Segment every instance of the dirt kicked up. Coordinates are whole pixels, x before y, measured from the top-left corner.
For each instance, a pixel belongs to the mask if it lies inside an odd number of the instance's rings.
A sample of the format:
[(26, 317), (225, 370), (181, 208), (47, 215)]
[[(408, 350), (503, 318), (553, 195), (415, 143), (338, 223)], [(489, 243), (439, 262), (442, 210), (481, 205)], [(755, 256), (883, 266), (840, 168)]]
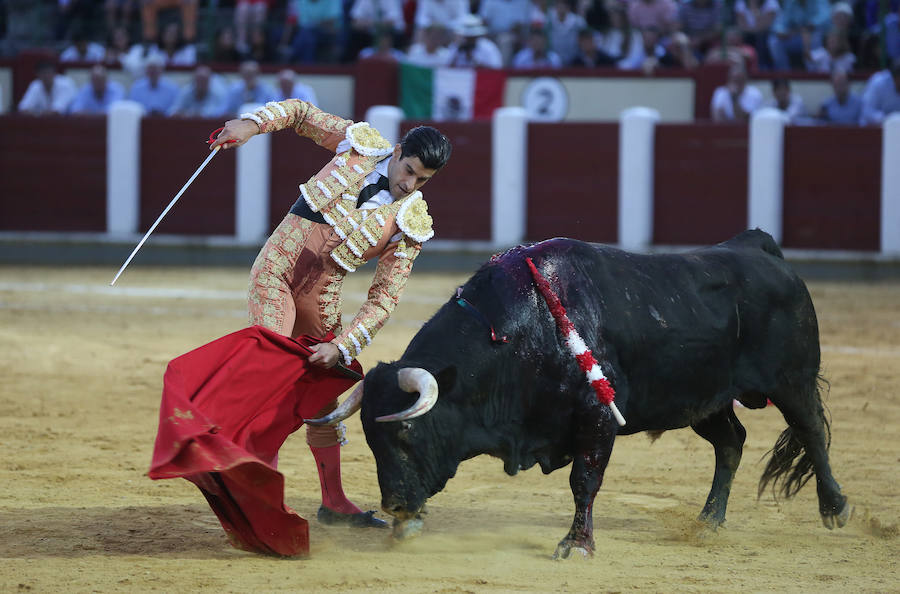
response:
[[(509, 478), (498, 460), (484, 456), (465, 462), (444, 491), (431, 499), (422, 537), (396, 545), (387, 532), (318, 525), (314, 516), (320, 500), (316, 471), (301, 432), (287, 440), (278, 465), (286, 477), (286, 502), (310, 521), (312, 555), (307, 559), (275, 559), (234, 550), (198, 490), (185, 480), (154, 482), (145, 477), (155, 436), (163, 373), (169, 359), (245, 325), (246, 269), (151, 269), (136, 266), (109, 289), (109, 269), (0, 268), (0, 592), (162, 591), (256, 592), (493, 592), (712, 591), (877, 592), (900, 591), (900, 471), (900, 284), (810, 283), (822, 335), (823, 371), (832, 386), (826, 400), (832, 422), (831, 468), (856, 510), (847, 527), (830, 532), (821, 525), (813, 480), (794, 499), (775, 503), (770, 492), (757, 501), (756, 486), (764, 465), (761, 460), (786, 425), (776, 409), (736, 411), (748, 434), (742, 463), (732, 488), (726, 526), (710, 535), (694, 522), (708, 493), (714, 466), (712, 446), (689, 430), (668, 432), (654, 443), (642, 435), (618, 439), (594, 511), (597, 552), (592, 560), (551, 561), (551, 553), (569, 528), (573, 511), (567, 468), (545, 476), (536, 468)], [(440, 275), (416, 271), (392, 320), (360, 358), (365, 369), (398, 356), (416, 330), (468, 275)], [(349, 421), (350, 443), (343, 449), (344, 489), (363, 509), (378, 509), (380, 499), (374, 465), (357, 418)], [(352, 313), (363, 297), (371, 273), (363, 270), (348, 278), (345, 311)]]

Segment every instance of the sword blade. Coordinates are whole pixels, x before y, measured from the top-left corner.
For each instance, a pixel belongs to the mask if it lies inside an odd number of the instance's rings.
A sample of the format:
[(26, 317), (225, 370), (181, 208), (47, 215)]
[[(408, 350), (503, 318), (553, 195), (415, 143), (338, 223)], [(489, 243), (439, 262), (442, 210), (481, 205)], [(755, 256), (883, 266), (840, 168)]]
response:
[(199, 174), (217, 153), (221, 147), (221, 145), (215, 148), (197, 169), (171, 201), (144, 235), (140, 241), (125, 261), (109, 285), (113, 286), (145, 242), (161, 221)]

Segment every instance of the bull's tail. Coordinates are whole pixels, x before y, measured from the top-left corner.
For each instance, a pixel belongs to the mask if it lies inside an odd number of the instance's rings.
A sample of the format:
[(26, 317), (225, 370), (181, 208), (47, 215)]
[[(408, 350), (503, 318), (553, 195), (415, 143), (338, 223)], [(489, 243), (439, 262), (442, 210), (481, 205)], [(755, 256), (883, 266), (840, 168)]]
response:
[[(761, 497), (768, 484), (772, 483), (773, 494), (777, 500), (779, 493), (786, 498), (794, 496), (815, 473), (812, 459), (803, 442), (797, 435), (802, 428), (792, 425), (789, 420), (789, 427), (781, 434), (773, 447), (766, 455), (771, 453), (771, 457), (764, 470), (759, 482), (757, 497)], [(831, 441), (830, 421), (827, 417), (821, 394), (821, 387), (828, 384), (820, 375), (812, 386), (812, 401), (815, 418), (811, 421), (821, 427), (824, 438), (824, 450), (828, 451)]]

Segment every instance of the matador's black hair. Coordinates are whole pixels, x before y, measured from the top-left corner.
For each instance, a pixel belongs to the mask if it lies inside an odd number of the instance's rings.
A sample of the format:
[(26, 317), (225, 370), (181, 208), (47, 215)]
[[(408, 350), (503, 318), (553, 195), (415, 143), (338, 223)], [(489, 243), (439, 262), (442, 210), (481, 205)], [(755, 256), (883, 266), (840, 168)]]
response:
[(418, 126), (408, 131), (401, 140), (401, 158), (412, 156), (418, 157), (425, 168), (438, 171), (446, 164), (450, 157), (452, 150), (451, 144), (447, 137), (433, 127), (427, 126)]

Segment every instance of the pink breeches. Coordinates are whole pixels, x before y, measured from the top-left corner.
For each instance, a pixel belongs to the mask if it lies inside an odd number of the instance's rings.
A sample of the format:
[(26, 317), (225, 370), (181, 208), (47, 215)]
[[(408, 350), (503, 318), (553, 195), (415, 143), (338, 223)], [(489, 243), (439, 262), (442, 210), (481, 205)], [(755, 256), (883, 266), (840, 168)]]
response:
[[(332, 265), (328, 255), (339, 240), (328, 225), (321, 225), (289, 214), (275, 230), (258, 255), (251, 270), (248, 304), (250, 325), (261, 325), (281, 334), (294, 337), (304, 334), (321, 337), (330, 331), (339, 330), (340, 314), (340, 290), (343, 274)], [(341, 442), (343, 427), (319, 427), (307, 426), (307, 443), (312, 447), (328, 447)], [(333, 401), (324, 407), (316, 416), (322, 416), (335, 410), (337, 402)]]

